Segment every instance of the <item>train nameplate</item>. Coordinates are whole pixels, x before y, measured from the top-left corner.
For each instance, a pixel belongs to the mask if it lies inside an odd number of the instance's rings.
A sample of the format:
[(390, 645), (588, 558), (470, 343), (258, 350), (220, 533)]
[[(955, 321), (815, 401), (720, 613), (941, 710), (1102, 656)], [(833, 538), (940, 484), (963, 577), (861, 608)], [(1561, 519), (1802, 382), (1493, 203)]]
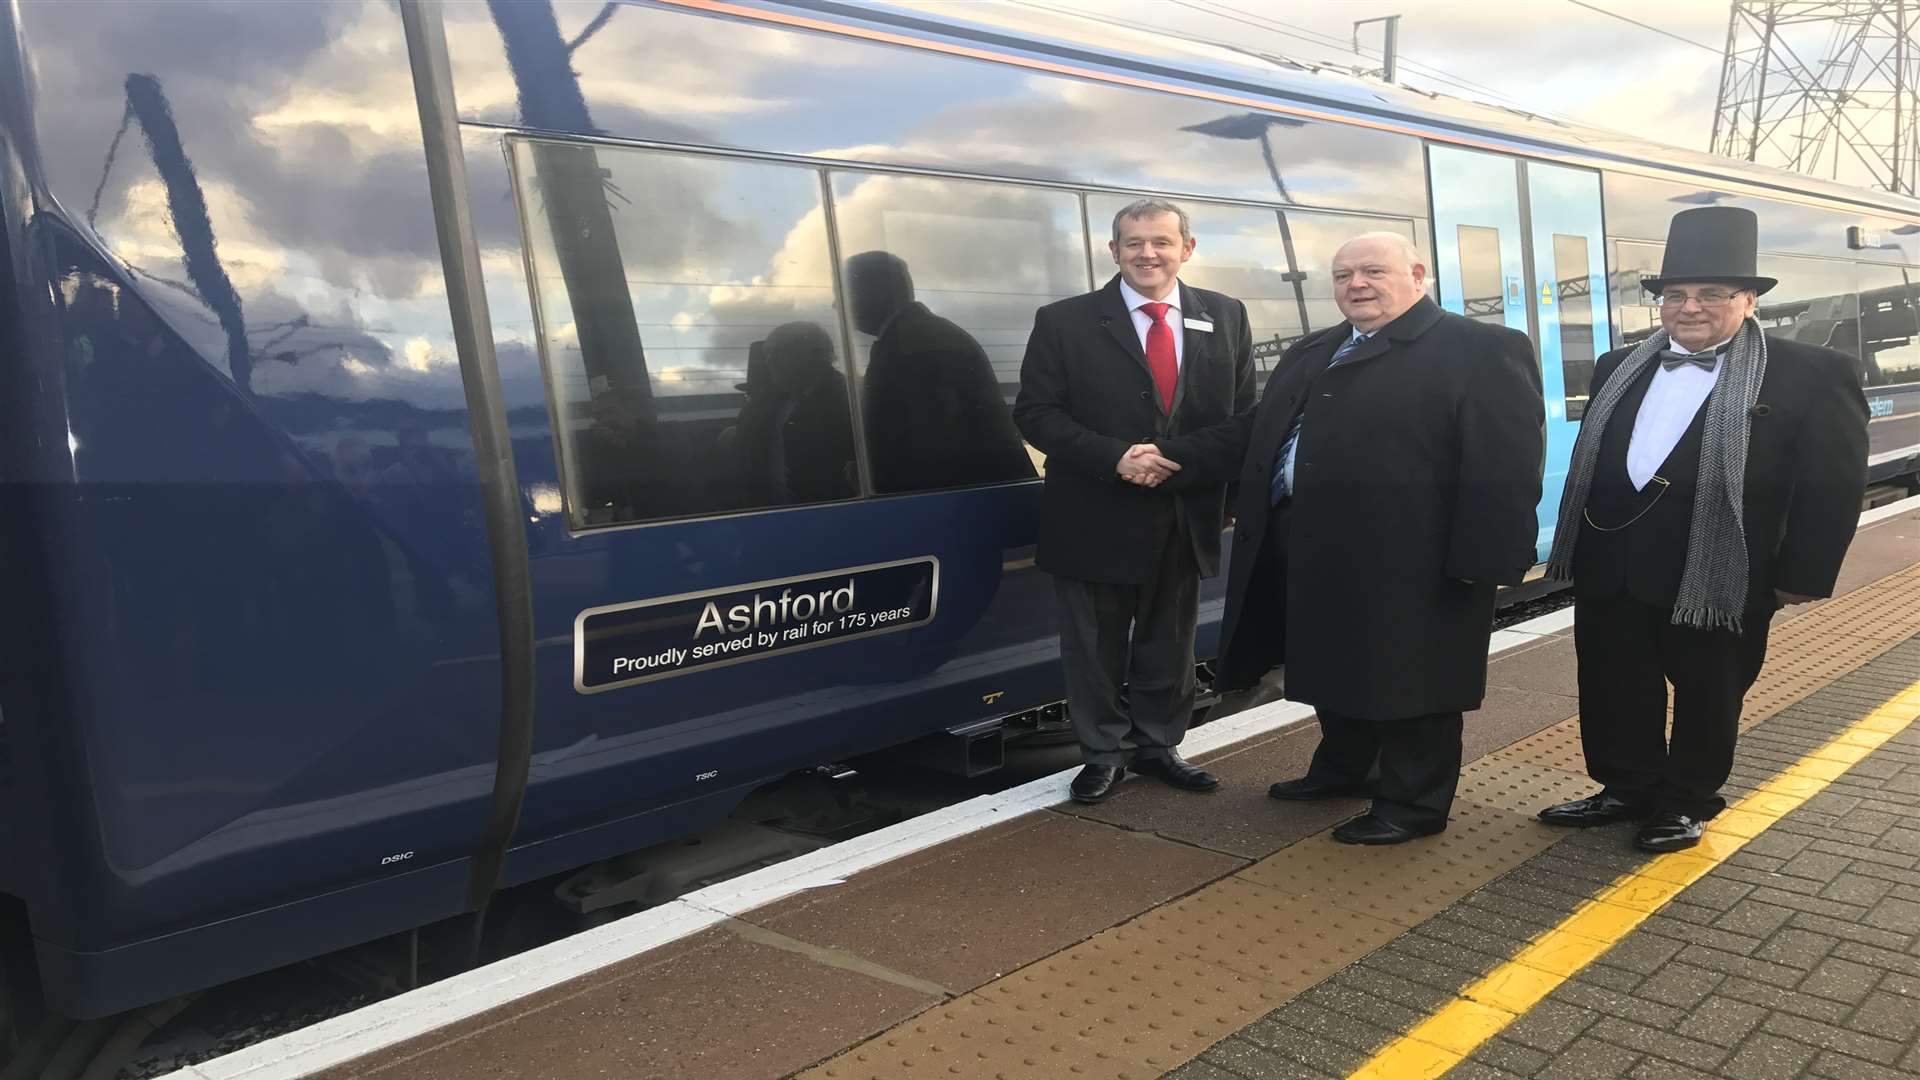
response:
[(939, 566), (936, 558), (924, 557), (587, 609), (576, 617), (574, 630), (575, 690), (592, 693), (925, 625), (933, 619), (938, 600)]

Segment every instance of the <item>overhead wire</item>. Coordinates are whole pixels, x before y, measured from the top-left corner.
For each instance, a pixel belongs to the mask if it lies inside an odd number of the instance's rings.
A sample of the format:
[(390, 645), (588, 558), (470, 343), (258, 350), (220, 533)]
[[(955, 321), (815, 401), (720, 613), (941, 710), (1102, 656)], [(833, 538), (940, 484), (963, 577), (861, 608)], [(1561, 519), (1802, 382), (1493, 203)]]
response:
[[(1365, 59), (1379, 59), (1379, 54), (1355, 48), (1350, 42), (1300, 26), (1257, 15), (1229, 5), (1208, 0), (1172, 0), (1176, 4), (1204, 14), (1306, 41)], [(1470, 80), (1399, 52), (1395, 58), (1398, 64), (1431, 80), (1475, 96), (1496, 99), (1488, 103), (1567, 124), (1578, 123), (1520, 100), (1487, 85)]]
[(1633, 25), (1639, 28), (1707, 51), (1719, 56), (1723, 54), (1721, 49), (1652, 25), (1582, 0), (1565, 0), (1571, 5)]

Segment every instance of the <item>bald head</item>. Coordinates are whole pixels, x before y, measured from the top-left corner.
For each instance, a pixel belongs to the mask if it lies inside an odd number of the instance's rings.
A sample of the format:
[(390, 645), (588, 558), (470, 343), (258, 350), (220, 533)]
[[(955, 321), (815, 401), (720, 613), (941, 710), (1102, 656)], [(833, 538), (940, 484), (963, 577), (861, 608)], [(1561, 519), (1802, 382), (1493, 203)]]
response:
[(1335, 254), (1331, 268), (1336, 304), (1355, 329), (1367, 333), (1380, 329), (1408, 310), (1424, 295), (1426, 268), (1416, 247), (1404, 234), (1381, 231), (1360, 234), (1343, 243)]

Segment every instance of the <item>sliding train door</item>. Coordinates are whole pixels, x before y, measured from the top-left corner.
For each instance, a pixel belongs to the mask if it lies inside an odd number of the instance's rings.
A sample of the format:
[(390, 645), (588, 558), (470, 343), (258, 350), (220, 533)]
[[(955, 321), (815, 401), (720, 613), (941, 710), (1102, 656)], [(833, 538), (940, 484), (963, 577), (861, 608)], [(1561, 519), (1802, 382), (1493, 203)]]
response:
[(1434, 228), (1434, 275), (1441, 305), (1451, 312), (1528, 333), (1541, 360), (1543, 392), (1546, 400), (1547, 453), (1536, 550), (1538, 559), (1545, 559), (1564, 479), (1595, 358), (1610, 339), (1606, 304), (1593, 301), (1605, 295), (1604, 239), (1599, 175), (1592, 171), (1430, 144), (1428, 154)]

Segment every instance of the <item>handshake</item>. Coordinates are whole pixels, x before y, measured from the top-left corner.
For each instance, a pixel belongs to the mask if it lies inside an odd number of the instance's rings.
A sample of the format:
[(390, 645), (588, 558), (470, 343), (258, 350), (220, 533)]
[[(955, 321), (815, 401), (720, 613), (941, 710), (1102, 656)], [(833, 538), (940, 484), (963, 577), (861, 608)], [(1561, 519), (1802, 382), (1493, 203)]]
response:
[(1116, 465), (1115, 470), (1118, 475), (1129, 482), (1146, 487), (1155, 487), (1180, 470), (1179, 464), (1161, 455), (1154, 444), (1142, 443), (1130, 447)]

